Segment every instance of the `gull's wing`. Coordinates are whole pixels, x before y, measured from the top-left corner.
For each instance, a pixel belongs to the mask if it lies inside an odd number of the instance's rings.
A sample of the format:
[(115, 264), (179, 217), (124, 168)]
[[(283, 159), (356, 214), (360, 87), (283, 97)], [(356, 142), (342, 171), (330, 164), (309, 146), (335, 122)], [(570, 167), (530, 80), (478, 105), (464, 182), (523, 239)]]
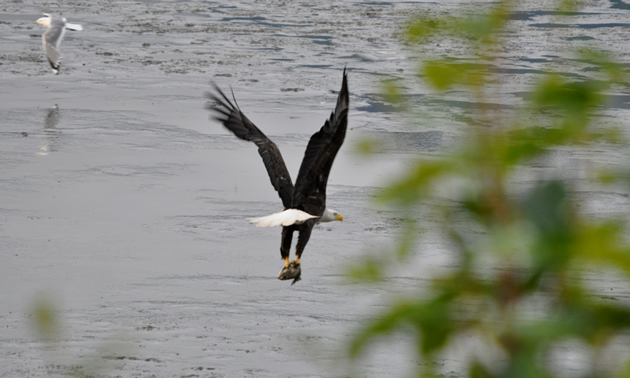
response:
[(205, 93), (206, 97), (215, 102), (215, 104), (208, 104), (206, 108), (214, 113), (214, 119), (219, 121), (239, 138), (248, 141), (254, 142), (258, 147), (258, 152), (262, 158), (273, 186), (278, 193), (282, 201), (285, 208), (289, 208), (292, 202), (293, 186), (291, 178), (281, 154), (276, 145), (242, 113), (238, 105), (234, 105), (220, 89), (218, 86), (214, 85), (215, 90), (220, 96), (210, 93)]
[(61, 56), (59, 52), (55, 46), (47, 41), (46, 32), (42, 37), (44, 50), (46, 54), (47, 59), (54, 72), (57, 73), (60, 67)]
[(61, 19), (54, 16), (50, 16), (51, 19), (50, 26), (42, 36), (43, 46), (48, 60), (54, 72), (57, 74), (60, 66), (61, 56), (59, 50), (59, 46), (65, 33), (65, 27), (64, 29), (65, 22)]
[(344, 140), (347, 127), (347, 119), (349, 107), (349, 96), (346, 71), (344, 67), (342, 86), (338, 96), (335, 110), (319, 131), (312, 135), (306, 149), (296, 182), (293, 197), (292, 207), (304, 210), (311, 214), (321, 215), (325, 209), (326, 189), (328, 177), (334, 160)]
[(66, 23), (63, 18), (56, 16), (50, 15), (50, 25), (44, 34), (44, 39), (45, 43), (58, 49), (61, 42), (65, 34), (65, 25)]
[(82, 25), (78, 24), (73, 24), (65, 22), (65, 28), (69, 30), (76, 31), (82, 31), (83, 29)]

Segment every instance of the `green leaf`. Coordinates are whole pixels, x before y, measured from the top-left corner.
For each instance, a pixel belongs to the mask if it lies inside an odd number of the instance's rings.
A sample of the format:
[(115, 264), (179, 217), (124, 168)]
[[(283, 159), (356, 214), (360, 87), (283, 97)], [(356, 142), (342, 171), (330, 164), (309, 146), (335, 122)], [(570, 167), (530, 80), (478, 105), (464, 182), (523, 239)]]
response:
[(351, 342), (349, 349), (351, 357), (357, 358), (374, 339), (391, 334), (396, 331), (400, 331), (408, 329), (418, 333), (419, 348), (423, 354), (430, 354), (444, 346), (450, 334), (455, 331), (454, 323), (450, 318), (449, 308), (452, 297), (448, 296), (439, 296), (430, 301), (401, 301), (395, 304), (386, 312), (380, 315), (357, 333)]
[(405, 36), (409, 42), (425, 42), (433, 35), (443, 32), (449, 28), (449, 24), (453, 21), (447, 18), (438, 18), (418, 17), (420, 18), (415, 18), (409, 21), (405, 27)]
[(609, 266), (622, 270), (626, 275), (630, 277), (630, 246), (626, 243), (623, 228), (618, 224), (614, 222), (606, 222), (598, 225), (592, 224), (589, 225), (583, 224), (580, 229), (573, 244), (576, 254), (581, 258), (585, 260), (591, 265), (596, 264), (596, 265)]
[(445, 90), (455, 85), (464, 85), (474, 87), (482, 84), (487, 73), (487, 66), (482, 64), (460, 63), (452, 62), (449, 58), (440, 60), (426, 61), (422, 69), (422, 73), (426, 81), (437, 90)]
[(355, 263), (347, 268), (346, 271), (345, 276), (353, 280), (366, 281), (381, 281), (384, 275), (383, 268), (388, 265), (381, 259), (372, 256), (370, 257), (365, 257), (360, 261)]
[(407, 204), (416, 203), (418, 200), (426, 195), (430, 185), (440, 178), (454, 171), (454, 166), (452, 162), (441, 160), (439, 161), (419, 161), (409, 168), (407, 175), (398, 182), (384, 189), (376, 198), (382, 202), (394, 202), (402, 204)]

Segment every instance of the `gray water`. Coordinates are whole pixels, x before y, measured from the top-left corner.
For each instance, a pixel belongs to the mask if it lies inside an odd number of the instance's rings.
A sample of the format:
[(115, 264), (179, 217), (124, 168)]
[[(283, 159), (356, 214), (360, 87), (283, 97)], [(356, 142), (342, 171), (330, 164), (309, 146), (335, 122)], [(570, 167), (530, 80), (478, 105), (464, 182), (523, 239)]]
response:
[[(376, 190), (398, 175), (415, 155), (436, 156), (456, 145), (470, 107), (469, 99), (456, 90), (441, 98), (416, 83), (414, 51), (397, 42), (398, 26), (412, 14), (445, 15), (457, 8), (475, 10), (475, 3), (386, 2), (72, 1), (46, 8), (32, 0), (0, 4), (0, 360), (0, 377), (56, 377), (78, 372), (105, 377), (307, 377), (338, 376), (349, 373), (339, 362), (343, 345), (361, 320), (376, 312), (401, 287), (421, 286), (435, 273), (452, 265), (444, 239), (428, 236), (418, 254), (417, 269), (395, 274), (378, 288), (343, 283), (343, 265), (358, 260), (364, 251), (386, 248), (398, 234), (397, 214), (377, 208), (370, 200)], [(317, 226), (303, 256), (303, 280), (292, 286), (275, 278), (282, 265), (279, 254), (280, 229), (256, 229), (244, 219), (282, 210), (254, 145), (238, 140), (209, 118), (203, 95), (213, 80), (225, 89), (232, 88), (243, 111), (277, 143), (294, 178), (309, 136), (320, 127), (334, 106), (344, 65), (348, 67), (351, 104), (348, 137), (333, 166), (328, 189), (328, 206), (344, 214), (344, 222)], [(590, 43), (613, 51), (628, 63), (629, 12), (622, 2), (593, 2), (592, 6), (560, 20), (541, 2), (531, 2), (512, 22), (513, 31), (496, 67), (503, 84), (492, 105), (506, 109), (521, 103), (537, 78), (554, 62), (567, 58), (567, 46)], [(536, 166), (525, 168), (513, 185), (526, 189), (539, 175), (562, 173), (577, 182), (584, 211), (593, 216), (627, 213), (630, 202), (626, 192), (594, 190), (583, 172), (594, 163), (615, 168), (627, 163), (628, 152), (598, 145), (587, 152), (559, 151)], [(369, 377), (400, 376), (416, 364), (404, 336), (397, 336), (360, 363), (352, 374)], [(60, 76), (53, 76), (42, 52), (40, 26), (31, 24), (43, 12), (58, 13), (85, 27), (84, 32), (68, 32), (61, 48), (63, 59)], [(423, 123), (410, 128), (379, 96), (381, 79), (401, 78)], [(50, 298), (59, 312), (59, 335), (55, 343), (46, 343), (34, 332), (32, 308), (41, 296)], [(613, 101), (603, 114), (615, 123), (628, 118), (630, 92), (624, 88), (614, 88)], [(629, 292), (624, 281), (594, 277), (594, 285), (608, 294), (627, 299)], [(356, 143), (366, 136), (383, 141), (383, 153), (366, 158), (357, 153)], [(458, 376), (467, 356), (444, 362), (444, 374)], [(442, 55), (459, 55), (461, 46), (443, 44), (437, 48)], [(598, 72), (580, 70), (566, 72), (576, 77), (596, 77)], [(566, 369), (579, 372), (579, 358), (572, 359)]]

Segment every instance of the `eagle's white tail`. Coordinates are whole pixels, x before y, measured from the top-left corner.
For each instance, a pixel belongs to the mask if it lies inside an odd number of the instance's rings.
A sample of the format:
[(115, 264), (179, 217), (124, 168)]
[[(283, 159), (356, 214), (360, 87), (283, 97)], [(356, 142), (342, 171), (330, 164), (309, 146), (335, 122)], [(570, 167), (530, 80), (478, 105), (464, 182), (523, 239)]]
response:
[(309, 219), (318, 218), (318, 216), (312, 215), (300, 210), (294, 209), (287, 209), (285, 211), (258, 218), (252, 218), (248, 220), (252, 223), (256, 223), (256, 227), (273, 227), (282, 225), (283, 226), (288, 226), (301, 223)]
[(76, 24), (66, 23), (65, 26), (67, 29), (77, 31), (82, 31), (83, 29), (82, 25), (78, 24)]

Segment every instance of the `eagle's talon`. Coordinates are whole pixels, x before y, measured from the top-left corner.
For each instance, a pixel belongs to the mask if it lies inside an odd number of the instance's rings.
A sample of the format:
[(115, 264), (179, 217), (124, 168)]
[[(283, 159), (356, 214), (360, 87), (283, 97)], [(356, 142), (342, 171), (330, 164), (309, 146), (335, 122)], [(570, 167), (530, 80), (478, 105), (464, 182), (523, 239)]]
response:
[(300, 280), (301, 273), (301, 269), (300, 264), (299, 264), (294, 261), (292, 261), (289, 265), (289, 266), (282, 269), (278, 276), (278, 279), (283, 280), (287, 280), (294, 279), (292, 285), (296, 282)]

